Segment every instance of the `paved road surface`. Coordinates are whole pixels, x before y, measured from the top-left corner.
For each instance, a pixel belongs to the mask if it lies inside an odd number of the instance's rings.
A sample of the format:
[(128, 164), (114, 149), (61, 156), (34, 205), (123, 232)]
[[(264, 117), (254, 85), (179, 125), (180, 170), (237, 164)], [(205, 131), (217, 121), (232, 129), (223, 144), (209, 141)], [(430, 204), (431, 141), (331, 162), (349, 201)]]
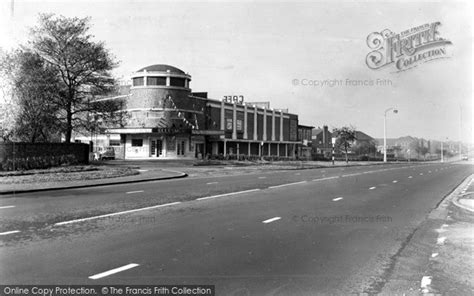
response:
[[(379, 291), (390, 271), (397, 252), (427, 215), (451, 190), (473, 171), (471, 165), (444, 163), (318, 169), (261, 173), (239, 176), (190, 178), (167, 181), (17, 195), (0, 198), (0, 283), (29, 284), (214, 284), (218, 295), (308, 295), (327, 294), (346, 295), (350, 293)], [(101, 273), (125, 266), (122, 271), (106, 275)]]

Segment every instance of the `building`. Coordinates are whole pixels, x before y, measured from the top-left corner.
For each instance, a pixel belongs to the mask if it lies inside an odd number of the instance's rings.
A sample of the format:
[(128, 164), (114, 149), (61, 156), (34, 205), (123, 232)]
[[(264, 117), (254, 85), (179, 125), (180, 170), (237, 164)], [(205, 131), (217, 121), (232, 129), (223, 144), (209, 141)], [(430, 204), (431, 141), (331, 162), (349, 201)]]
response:
[(312, 143), (313, 155), (322, 157), (327, 158), (331, 157), (332, 151), (332, 134), (329, 130), (327, 125), (324, 125), (323, 128), (318, 128), (313, 130), (312, 133)]
[[(123, 110), (128, 115), (122, 127), (109, 128), (102, 138), (109, 142), (103, 144), (115, 147), (117, 158), (134, 159), (156, 158), (160, 159), (193, 158), (202, 158), (209, 155), (237, 155), (297, 157), (299, 151), (306, 150), (297, 148), (307, 143), (310, 138), (298, 139), (298, 116), (283, 109), (272, 109), (269, 102), (261, 103), (247, 103), (237, 97), (227, 100), (209, 99), (206, 92), (194, 93), (190, 89), (191, 76), (176, 67), (161, 64), (145, 67), (132, 74), (132, 84), (127, 94), (118, 97), (125, 98)], [(310, 127), (304, 127), (305, 131)]]
[(314, 128), (313, 126), (299, 125), (298, 126), (298, 140), (300, 144), (298, 148), (298, 157), (300, 158), (309, 160), (312, 156), (312, 131)]

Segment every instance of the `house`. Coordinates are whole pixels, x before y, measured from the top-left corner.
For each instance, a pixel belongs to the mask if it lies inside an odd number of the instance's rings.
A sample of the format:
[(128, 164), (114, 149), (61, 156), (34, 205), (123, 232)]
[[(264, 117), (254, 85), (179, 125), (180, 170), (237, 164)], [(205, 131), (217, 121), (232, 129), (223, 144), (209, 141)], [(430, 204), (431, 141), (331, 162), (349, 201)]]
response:
[(313, 155), (320, 155), (324, 157), (330, 157), (330, 156), (332, 152), (332, 139), (331, 141), (332, 134), (329, 130), (327, 125), (325, 125), (321, 128), (313, 129), (312, 134), (312, 150)]
[(300, 141), (300, 145), (298, 147), (298, 157), (304, 159), (311, 159), (312, 151), (312, 130), (315, 128), (312, 126), (302, 125), (298, 125), (298, 141)]

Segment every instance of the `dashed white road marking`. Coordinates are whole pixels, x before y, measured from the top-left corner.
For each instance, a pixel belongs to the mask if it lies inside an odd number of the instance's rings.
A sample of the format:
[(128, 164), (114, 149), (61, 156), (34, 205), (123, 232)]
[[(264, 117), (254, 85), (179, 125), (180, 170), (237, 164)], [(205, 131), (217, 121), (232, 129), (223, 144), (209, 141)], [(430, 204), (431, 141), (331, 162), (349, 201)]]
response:
[(357, 176), (361, 174), (359, 173), (355, 173), (351, 174), (347, 174), (341, 176), (343, 177), (346, 177)]
[(411, 176), (407, 177), (410, 178), (414, 178)]
[(131, 191), (125, 193), (127, 194), (131, 194), (144, 192), (144, 190), (140, 190), (138, 191)]
[(369, 190), (377, 189), (376, 188), (376, 187), (370, 187)]
[(333, 201), (338, 201), (343, 199), (343, 197), (336, 197), (338, 198), (334, 198)]
[(262, 176), (258, 177), (258, 179), (266, 179), (266, 177), (265, 176)]
[(295, 175), (300, 175), (300, 173), (295, 173)]
[(433, 171), (428, 171), (428, 173), (431, 173)]
[(434, 258), (438, 256), (440, 254), (436, 253), (432, 253), (431, 258)]
[(421, 175), (423, 175), (423, 173), (418, 174)]
[(0, 206), (0, 209), (14, 208), (16, 206), (13, 205), (9, 205), (11, 206)]
[(428, 287), (431, 284), (432, 278), (431, 276), (423, 276), (421, 282), (420, 286), (421, 286), (423, 294), (429, 292)]
[(261, 222), (265, 224), (270, 223), (281, 219), (281, 217), (275, 217), (273, 218), (271, 218), (263, 221)]
[(104, 272), (90, 276), (89, 275), (89, 279), (93, 279), (94, 280), (109, 276), (110, 275), (123, 271), (139, 266), (140, 265), (135, 263), (131, 263), (124, 266), (120, 267)]
[(80, 222), (97, 219), (113, 216), (131, 213), (136, 212), (153, 209), (169, 206), (174, 205), (180, 204), (182, 202), (171, 202), (173, 203), (169, 203), (158, 205), (141, 208), (130, 210), (118, 212), (107, 214), (95, 216), (84, 218), (66, 221), (60, 222), (53, 224), (56, 226), (65, 225)]
[(18, 230), (13, 230), (15, 231), (9, 231), (0, 233), (0, 235), (5, 235), (17, 233), (21, 232)]
[(332, 176), (334, 177), (329, 177), (317, 179), (313, 179), (312, 181), (320, 181), (334, 179), (339, 178), (339, 176)]
[(149, 170), (143, 169), (137, 169), (137, 171), (142, 172), (146, 172)]
[(437, 240), (437, 245), (443, 245), (445, 242), (447, 238), (445, 237), (439, 237)]
[(250, 189), (252, 190), (248, 190), (242, 191), (234, 192), (222, 194), (211, 196), (203, 197), (195, 199), (197, 200), (202, 200), (211, 199), (219, 197), (229, 196), (239, 194), (248, 193), (258, 191), (261, 189)]
[(284, 184), (273, 186), (267, 187), (270, 189), (284, 187), (294, 185), (306, 183), (308, 181), (299, 181), (301, 182), (297, 182)]
[(207, 185), (218, 184), (218, 182), (209, 182), (207, 183), (205, 184)]
[(393, 180), (392, 183), (397, 183), (398, 181), (397, 180)]

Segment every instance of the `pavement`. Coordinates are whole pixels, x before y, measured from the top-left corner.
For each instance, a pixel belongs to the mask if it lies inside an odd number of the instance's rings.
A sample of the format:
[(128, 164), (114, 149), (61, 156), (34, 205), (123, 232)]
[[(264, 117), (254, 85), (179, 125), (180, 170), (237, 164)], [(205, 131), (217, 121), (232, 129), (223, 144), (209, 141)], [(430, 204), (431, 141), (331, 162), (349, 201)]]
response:
[[(474, 172), (471, 167), (471, 175), (468, 176), (446, 196), (428, 216), (426, 220), (414, 231), (410, 238), (400, 251), (397, 259), (392, 266), (390, 274), (380, 294), (381, 295), (474, 295), (474, 280), (471, 276), (474, 272), (474, 234), (472, 230), (474, 226), (474, 208), (469, 198), (473, 198), (473, 192)], [(458, 165), (472, 166), (473, 165), (460, 162)]]
[[(216, 286), (216, 295), (369, 295), (381, 293), (392, 287), (394, 276), (407, 272), (398, 286), (400, 294), (411, 292), (421, 293), (420, 282), (428, 273), (422, 263), (439, 234), (427, 230), (434, 226), (431, 219), (441, 224), (444, 218), (440, 213), (437, 219), (433, 213), (462, 181), (473, 173), (472, 165), (453, 163), (382, 165), (316, 169), (256, 172), (251, 174), (199, 176), (170, 180), (17, 194), (0, 199), (0, 283), (45, 284), (208, 284)], [(409, 273), (402, 263), (406, 263), (415, 270)]]

